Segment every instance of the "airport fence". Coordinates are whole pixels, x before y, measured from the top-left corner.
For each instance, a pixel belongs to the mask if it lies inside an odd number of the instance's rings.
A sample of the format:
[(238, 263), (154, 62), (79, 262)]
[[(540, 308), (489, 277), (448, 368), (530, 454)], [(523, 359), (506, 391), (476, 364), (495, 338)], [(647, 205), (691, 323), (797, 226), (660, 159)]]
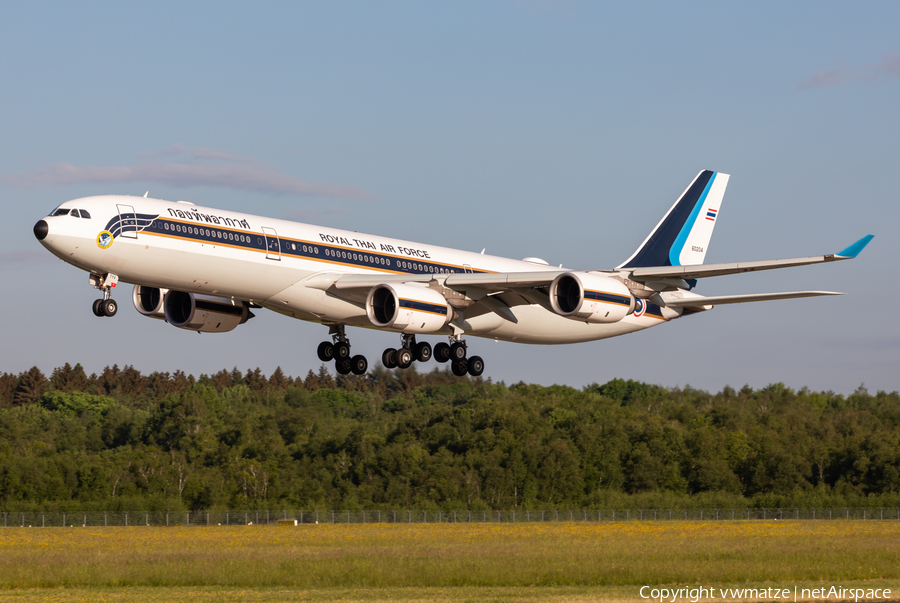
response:
[(832, 508), (756, 508), (676, 509), (537, 510), (478, 511), (388, 510), (220, 510), (177, 512), (2, 512), (3, 527), (94, 527), (113, 526), (144, 527), (171, 526), (225, 526), (234, 525), (257, 526), (315, 524), (484, 523), (525, 523), (671, 521), (725, 521), (750, 520), (773, 521), (804, 520), (900, 520), (900, 508), (836, 507)]

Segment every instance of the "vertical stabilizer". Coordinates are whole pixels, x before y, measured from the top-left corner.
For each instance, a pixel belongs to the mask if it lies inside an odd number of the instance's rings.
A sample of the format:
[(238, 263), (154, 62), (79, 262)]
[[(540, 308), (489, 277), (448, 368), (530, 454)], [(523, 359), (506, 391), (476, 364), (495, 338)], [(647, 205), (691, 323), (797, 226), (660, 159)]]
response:
[(728, 181), (729, 175), (706, 170), (698, 175), (632, 256), (617, 268), (635, 268), (639, 267), (695, 265), (703, 263), (718, 215), (720, 207)]

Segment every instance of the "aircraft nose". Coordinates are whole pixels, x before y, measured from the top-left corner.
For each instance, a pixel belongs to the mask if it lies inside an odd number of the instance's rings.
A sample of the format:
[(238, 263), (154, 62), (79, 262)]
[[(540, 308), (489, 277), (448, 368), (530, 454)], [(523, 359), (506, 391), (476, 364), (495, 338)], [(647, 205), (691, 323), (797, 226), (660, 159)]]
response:
[(46, 221), (42, 219), (38, 221), (35, 225), (33, 229), (35, 237), (39, 240), (43, 240), (47, 236), (49, 231), (49, 227)]

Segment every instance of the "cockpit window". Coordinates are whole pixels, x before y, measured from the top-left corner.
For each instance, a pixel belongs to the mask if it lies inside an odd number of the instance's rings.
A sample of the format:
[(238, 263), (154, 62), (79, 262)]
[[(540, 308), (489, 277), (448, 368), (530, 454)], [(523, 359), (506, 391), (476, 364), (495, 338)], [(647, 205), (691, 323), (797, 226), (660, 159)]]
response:
[(70, 215), (73, 217), (79, 218), (81, 217), (78, 209), (73, 209)]
[(91, 217), (88, 211), (83, 209), (81, 209), (80, 212), (81, 213), (81, 217), (86, 219), (90, 219)]
[(66, 208), (60, 208), (55, 211), (52, 215), (55, 216), (61, 216), (66, 215), (69, 213), (70, 209)]

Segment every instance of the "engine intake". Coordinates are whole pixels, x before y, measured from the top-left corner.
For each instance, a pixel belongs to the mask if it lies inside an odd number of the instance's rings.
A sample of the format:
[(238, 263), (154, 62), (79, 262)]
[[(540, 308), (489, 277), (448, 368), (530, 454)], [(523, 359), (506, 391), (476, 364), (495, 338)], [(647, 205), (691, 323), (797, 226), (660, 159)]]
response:
[(248, 303), (226, 298), (170, 290), (165, 296), (163, 304), (165, 319), (171, 324), (179, 328), (201, 332), (227, 332), (244, 323), (255, 315), (251, 314)]
[(442, 295), (433, 289), (404, 284), (381, 284), (371, 289), (367, 297), (366, 306), (367, 315), (371, 323), (380, 328), (390, 329), (413, 334), (440, 331), (451, 319), (454, 313)]
[(166, 320), (163, 304), (167, 290), (158, 288), (135, 285), (133, 291), (133, 302), (134, 306), (140, 314), (156, 319), (162, 320)]
[(618, 322), (634, 311), (635, 299), (624, 284), (612, 278), (586, 272), (569, 272), (557, 276), (551, 284), (549, 292), (550, 303), (555, 312), (564, 317), (589, 323), (598, 323), (602, 324)]

